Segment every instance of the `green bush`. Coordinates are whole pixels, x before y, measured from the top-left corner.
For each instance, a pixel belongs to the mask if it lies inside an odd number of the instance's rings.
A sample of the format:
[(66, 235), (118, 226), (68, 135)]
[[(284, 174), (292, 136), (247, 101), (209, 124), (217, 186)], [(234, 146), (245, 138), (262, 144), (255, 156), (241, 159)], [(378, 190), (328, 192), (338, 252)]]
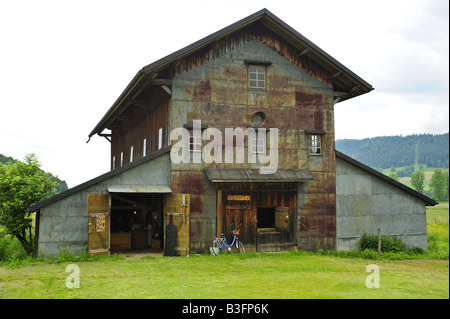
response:
[(409, 252), (415, 254), (423, 254), (425, 253), (424, 249), (423, 249), (419, 247), (413, 247), (409, 249)]
[(27, 255), (25, 251), (20, 243), (17, 239), (10, 236), (0, 231), (0, 263), (4, 262), (8, 262), (16, 260), (24, 259)]
[[(381, 238), (381, 252), (407, 252), (407, 246), (401, 239), (396, 236), (391, 237), (382, 235)], [(364, 233), (361, 238), (359, 242), (359, 250), (362, 251), (369, 249), (377, 251), (378, 249), (378, 236)]]

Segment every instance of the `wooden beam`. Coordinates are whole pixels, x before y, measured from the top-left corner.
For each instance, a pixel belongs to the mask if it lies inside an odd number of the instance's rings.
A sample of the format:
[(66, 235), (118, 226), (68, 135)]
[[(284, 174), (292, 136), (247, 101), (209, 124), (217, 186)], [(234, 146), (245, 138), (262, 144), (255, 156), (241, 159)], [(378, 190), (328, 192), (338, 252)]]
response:
[(131, 200), (128, 199), (116, 194), (111, 194), (112, 197), (126, 203), (133, 205), (133, 209), (141, 209), (143, 205), (135, 201)]
[(307, 48), (303, 50), (298, 56), (299, 57), (300, 57), (309, 53), (312, 51), (310, 48)]
[(122, 121), (127, 121), (129, 122), (132, 118), (131, 116), (117, 116), (116, 119)]
[(352, 93), (360, 89), (361, 87), (361, 85), (357, 85), (353, 87), (350, 91), (350, 93)]
[(150, 106), (150, 105), (149, 101), (145, 100), (132, 100), (131, 103), (131, 105), (139, 107), (146, 107)]
[(172, 95), (172, 91), (171, 90), (168, 86), (164, 85), (161, 85), (162, 88), (171, 96)]
[(151, 85), (162, 85), (171, 86), (173, 81), (170, 79), (152, 79), (150, 82)]
[(134, 206), (111, 206), (111, 210), (139, 210), (141, 209)]
[(113, 134), (97, 134), (100, 136), (105, 137), (111, 144), (111, 139), (110, 139), (112, 135)]
[(331, 79), (334, 79), (342, 75), (343, 73), (344, 72), (340, 71), (336, 73), (331, 76)]
[(121, 128), (121, 126), (119, 125), (111, 125), (113, 124), (106, 126), (106, 129), (112, 130)]
[(333, 91), (334, 98), (335, 97), (346, 97), (350, 95), (348, 94), (350, 93), (346, 92)]

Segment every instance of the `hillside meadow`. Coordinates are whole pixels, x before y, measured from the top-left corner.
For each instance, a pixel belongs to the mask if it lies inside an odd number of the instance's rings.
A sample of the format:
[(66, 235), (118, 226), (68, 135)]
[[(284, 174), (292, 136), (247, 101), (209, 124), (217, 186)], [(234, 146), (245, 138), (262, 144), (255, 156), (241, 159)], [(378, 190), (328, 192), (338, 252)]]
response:
[[(435, 169), (440, 169), (443, 171), (449, 171), (449, 169), (447, 168), (434, 168), (426, 167), (424, 164), (421, 169), (420, 169), (418, 164), (414, 165), (410, 165), (415, 167), (415, 171), (420, 171), (424, 172), (425, 176), (424, 183), (424, 191), (428, 192), (430, 191), (429, 186), (432, 177)], [(412, 188), (411, 177), (407, 176), (409, 177), (400, 177), (399, 176), (398, 181), (407, 186), (411, 188)], [(406, 166), (404, 167), (397, 167), (394, 172), (391, 171), (391, 169), (383, 169), (382, 172), (384, 175), (389, 176), (391, 173), (397, 172), (406, 168), (408, 167)]]

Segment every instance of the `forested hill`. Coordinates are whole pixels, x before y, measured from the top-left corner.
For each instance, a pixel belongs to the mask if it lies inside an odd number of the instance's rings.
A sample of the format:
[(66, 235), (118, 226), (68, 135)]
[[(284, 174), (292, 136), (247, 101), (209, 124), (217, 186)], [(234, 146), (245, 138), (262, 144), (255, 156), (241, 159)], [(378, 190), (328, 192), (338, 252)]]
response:
[(337, 150), (375, 169), (384, 169), (394, 167), (400, 167), (418, 164), (424, 164), (429, 167), (444, 168), (449, 168), (449, 133), (439, 135), (427, 134), (404, 136), (388, 136), (368, 138), (361, 140), (345, 139), (336, 141), (336, 150)]
[[(68, 189), (67, 183), (64, 181), (59, 179), (58, 177), (54, 176), (50, 173), (49, 173), (53, 180), (57, 182), (57, 184), (56, 188), (58, 193), (60, 193)], [(13, 163), (17, 160), (11, 157), (3, 156), (5, 155), (0, 154), (0, 163), (7, 164), (10, 162)]]

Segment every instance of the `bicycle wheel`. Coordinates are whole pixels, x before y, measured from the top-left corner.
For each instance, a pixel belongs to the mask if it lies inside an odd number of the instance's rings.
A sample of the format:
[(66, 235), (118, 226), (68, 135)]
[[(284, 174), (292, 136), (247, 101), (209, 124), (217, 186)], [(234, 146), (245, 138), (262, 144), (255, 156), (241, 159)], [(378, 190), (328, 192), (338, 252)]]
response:
[(240, 243), (240, 240), (237, 240), (236, 242), (236, 246), (239, 253), (245, 253), (245, 249), (241, 241)]
[(216, 255), (216, 256), (224, 252), (223, 251), (221, 248), (221, 241), (217, 239), (214, 239), (210, 246), (210, 250), (212, 255)]

